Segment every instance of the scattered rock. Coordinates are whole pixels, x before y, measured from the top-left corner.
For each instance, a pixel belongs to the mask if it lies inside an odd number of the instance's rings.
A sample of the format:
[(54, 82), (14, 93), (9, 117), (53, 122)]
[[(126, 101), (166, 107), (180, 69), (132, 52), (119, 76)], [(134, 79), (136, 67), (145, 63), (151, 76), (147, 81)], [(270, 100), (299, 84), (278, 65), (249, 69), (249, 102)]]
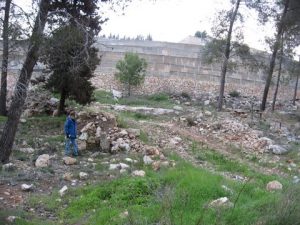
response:
[(35, 163), (35, 165), (37, 168), (48, 167), (50, 163), (50, 156), (47, 154), (42, 154), (44, 155), (40, 155), (37, 159)]
[(287, 148), (286, 150), (284, 147), (277, 145), (269, 145), (268, 149), (273, 152), (273, 153), (277, 155), (281, 155), (287, 152)]
[(160, 161), (160, 166), (163, 167), (169, 167), (170, 165), (171, 164), (167, 161), (162, 161), (161, 163)]
[(292, 180), (293, 184), (297, 184), (300, 183), (300, 178), (298, 176), (294, 176), (293, 178), (293, 182)]
[(209, 207), (215, 208), (224, 207), (233, 207), (233, 203), (229, 201), (230, 200), (226, 197), (221, 197), (221, 198), (214, 200), (213, 201), (209, 203)]
[(161, 162), (159, 161), (154, 161), (152, 164), (152, 168), (154, 171), (158, 171), (159, 170), (161, 166)]
[(105, 152), (109, 152), (110, 148), (110, 140), (109, 142), (108, 137), (106, 133), (105, 132), (101, 132), (100, 135), (99, 140), (100, 138), (100, 147), (101, 151)]
[(4, 164), (2, 167), (3, 170), (6, 171), (11, 171), (15, 170), (16, 167), (15, 167), (13, 163), (6, 163), (8, 164)]
[(157, 155), (157, 157), (160, 153), (160, 151), (155, 147), (150, 146), (146, 147), (146, 154), (149, 155), (153, 156)]
[(112, 89), (114, 90), (111, 91), (114, 99), (117, 100), (120, 98), (122, 98), (122, 92)]
[(119, 216), (122, 218), (124, 218), (128, 217), (129, 214), (127, 210), (121, 213), (120, 214)]
[(71, 181), (73, 177), (73, 174), (69, 172), (68, 172), (64, 174), (63, 175), (63, 179), (67, 181)]
[(135, 176), (144, 177), (146, 173), (144, 172), (146, 171), (140, 170), (136, 170), (132, 172), (132, 175)]
[(83, 141), (87, 141), (88, 139), (88, 133), (84, 132), (82, 133), (81, 134), (78, 139)]
[(68, 189), (69, 188), (65, 185), (66, 186), (62, 186), (64, 187), (60, 189), (59, 192), (59, 193), (61, 197), (65, 195)]
[(120, 131), (122, 132), (119, 132), (120, 135), (124, 137), (128, 135), (128, 132), (124, 129), (122, 130)]
[(33, 184), (30, 185), (24, 184), (21, 185), (21, 190), (24, 191), (31, 191), (33, 187)]
[(204, 100), (204, 105), (206, 106), (210, 104), (210, 100), (206, 100), (205, 102)]
[(129, 132), (127, 133), (135, 135), (137, 137), (139, 137), (141, 133), (141, 130), (140, 129), (136, 129), (130, 128), (126, 130)]
[(68, 156), (64, 156), (66, 157), (63, 157), (63, 160), (64, 164), (69, 165), (73, 165), (77, 163), (77, 160), (74, 158)]
[(267, 190), (270, 191), (282, 190), (283, 186), (282, 185), (279, 181), (275, 180), (270, 182), (269, 182), (266, 187)]
[(10, 223), (14, 223), (17, 218), (16, 216), (8, 216), (6, 219), (6, 221)]
[(179, 111), (183, 111), (183, 107), (179, 106), (178, 107), (177, 105), (173, 107), (173, 109)]
[(83, 141), (79, 140), (77, 142), (78, 150), (81, 151), (85, 151), (87, 147), (86, 142), (87, 141)]
[(21, 123), (26, 123), (28, 121), (26, 119), (22, 118), (20, 120)]
[(204, 111), (204, 115), (207, 116), (212, 116), (212, 113), (209, 111)]
[(110, 164), (109, 166), (109, 170), (120, 170), (121, 169), (121, 165), (119, 164)]
[(146, 155), (143, 157), (143, 161), (145, 165), (151, 165), (153, 162), (153, 160), (151, 159), (152, 158)]
[(134, 161), (133, 159), (129, 158), (125, 158), (125, 161), (131, 163), (135, 162)]
[(119, 166), (120, 164), (121, 169), (129, 169), (130, 167), (130, 166), (124, 163), (120, 163)]
[(35, 150), (33, 148), (27, 147), (29, 148), (21, 148), (18, 150), (24, 153), (30, 153), (28, 154), (34, 153)]
[(126, 173), (128, 171), (125, 169), (121, 169), (120, 172), (122, 174)]
[(79, 174), (79, 178), (82, 180), (86, 180), (88, 178), (88, 174), (84, 172), (80, 172)]
[(175, 137), (170, 140), (170, 144), (173, 146), (177, 145), (182, 142), (182, 139), (179, 137)]

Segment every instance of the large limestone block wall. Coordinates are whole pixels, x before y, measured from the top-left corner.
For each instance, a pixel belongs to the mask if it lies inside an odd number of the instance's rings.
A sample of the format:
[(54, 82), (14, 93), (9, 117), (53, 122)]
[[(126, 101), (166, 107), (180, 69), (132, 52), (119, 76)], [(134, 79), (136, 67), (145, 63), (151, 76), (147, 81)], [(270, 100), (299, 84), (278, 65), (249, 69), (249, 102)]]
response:
[[(220, 73), (221, 65), (217, 64), (210, 65), (203, 63), (202, 54), (203, 46), (197, 45), (147, 41), (115, 40), (99, 39), (96, 45), (100, 50), (99, 53), (101, 57), (101, 63), (96, 70), (96, 76), (93, 80), (94, 85), (99, 88), (106, 89), (116, 89), (125, 91), (123, 86), (116, 81), (114, 77), (116, 62), (123, 58), (126, 52), (136, 52), (148, 62), (147, 74), (144, 85), (134, 90), (135, 94), (151, 94), (159, 92), (167, 92), (174, 93), (186, 92), (195, 95), (201, 92), (210, 92), (217, 93), (219, 89)], [(246, 95), (262, 96), (265, 81), (264, 80), (265, 73), (261, 70), (254, 72), (244, 67), (240, 67), (236, 72), (227, 72), (226, 83), (226, 93), (236, 90)], [(280, 88), (279, 98), (291, 99), (293, 95), (292, 81), (291, 84)], [(267, 56), (260, 53), (257, 56), (258, 60), (268, 60)], [(273, 93), (273, 87), (271, 87), (269, 98)]]

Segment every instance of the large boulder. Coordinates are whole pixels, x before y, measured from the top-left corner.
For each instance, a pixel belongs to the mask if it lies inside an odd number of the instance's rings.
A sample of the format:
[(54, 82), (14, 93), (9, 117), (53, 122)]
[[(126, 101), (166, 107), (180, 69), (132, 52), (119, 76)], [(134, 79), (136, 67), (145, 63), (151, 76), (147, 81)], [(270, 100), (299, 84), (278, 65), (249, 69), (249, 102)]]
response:
[(37, 168), (48, 167), (50, 163), (50, 156), (47, 154), (42, 154), (44, 155), (40, 155), (37, 159), (35, 163), (35, 165)]
[(269, 191), (273, 191), (282, 190), (283, 186), (282, 185), (279, 181), (275, 180), (270, 182), (269, 182), (266, 187), (267, 190)]
[(63, 160), (64, 164), (69, 165), (73, 165), (77, 163), (77, 160), (74, 158), (66, 156), (67, 157), (63, 157)]
[(279, 155), (285, 154), (288, 150), (285, 148), (281, 146), (277, 145), (269, 145), (268, 149), (274, 154)]

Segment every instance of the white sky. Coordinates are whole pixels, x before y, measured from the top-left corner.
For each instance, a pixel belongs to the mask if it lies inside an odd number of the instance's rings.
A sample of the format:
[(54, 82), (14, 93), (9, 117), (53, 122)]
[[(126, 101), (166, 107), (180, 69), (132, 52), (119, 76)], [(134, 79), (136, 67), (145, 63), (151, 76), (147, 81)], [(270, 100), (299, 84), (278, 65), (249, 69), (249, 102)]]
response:
[[(109, 17), (109, 21), (104, 25), (100, 35), (119, 34), (119, 36), (135, 37), (138, 35), (142, 35), (146, 37), (149, 34), (157, 41), (179, 42), (189, 35), (194, 35), (197, 30), (201, 31), (206, 30), (209, 34), (211, 33), (212, 21), (216, 12), (227, 7), (230, 1), (231, 0), (145, 0), (133, 0), (124, 11), (119, 10), (115, 11), (105, 9), (106, 13), (104, 14)], [(272, 35), (273, 32), (271, 28), (262, 27), (257, 25), (255, 13), (241, 9), (246, 18), (246, 22), (244, 26), (244, 30), (245, 42), (251, 46), (258, 49), (265, 50), (264, 39), (265, 35)], [(20, 5), (29, 7), (31, 4), (31, 0), (14, 0), (14, 2)]]
[[(201, 31), (206, 30), (210, 35), (211, 31), (212, 23), (215, 13), (221, 9), (228, 8), (230, 0), (158, 0), (154, 1), (144, 0), (135, 0), (125, 9), (123, 13), (109, 12), (108, 14), (109, 20), (103, 27), (102, 34), (108, 35), (110, 34), (119, 34), (121, 37), (125, 35), (126, 36), (135, 37), (139, 34), (145, 36), (151, 34), (154, 40), (161, 41), (178, 42), (190, 35), (194, 35), (197, 30)], [(252, 47), (265, 50), (264, 39), (265, 35), (272, 35), (273, 32), (270, 25), (266, 27), (259, 26), (256, 21), (256, 14), (242, 7), (242, 11), (245, 18), (244, 30), (245, 42)]]

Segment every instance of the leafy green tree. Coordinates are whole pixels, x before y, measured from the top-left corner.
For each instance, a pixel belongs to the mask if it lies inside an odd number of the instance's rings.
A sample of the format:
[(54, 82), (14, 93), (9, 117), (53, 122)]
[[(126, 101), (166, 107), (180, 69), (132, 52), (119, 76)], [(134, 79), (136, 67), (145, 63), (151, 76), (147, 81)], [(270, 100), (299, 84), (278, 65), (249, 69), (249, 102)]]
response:
[(85, 104), (91, 102), (94, 88), (89, 79), (93, 77), (93, 73), (99, 61), (97, 54), (98, 50), (89, 44), (85, 37), (85, 32), (73, 25), (70, 25), (61, 27), (54, 32), (51, 38), (47, 39), (45, 44), (44, 53), (41, 58), (41, 61), (45, 63), (48, 70), (52, 72), (46, 86), (49, 89), (60, 93), (60, 100), (58, 108), (58, 115), (64, 112), (65, 106), (65, 100), (69, 98), (72, 99), (81, 104)]
[(141, 85), (144, 81), (144, 80), (146, 73), (147, 63), (144, 59), (139, 57), (138, 54), (134, 53), (126, 53), (124, 58), (123, 60), (119, 60), (116, 65), (116, 69), (118, 70), (115, 75), (118, 80), (122, 83), (127, 86), (128, 96), (132, 95), (131, 94), (131, 87), (133, 86), (137, 86)]
[(196, 31), (194, 36), (198, 38), (204, 39), (208, 38), (206, 37), (208, 36), (206, 31), (201, 31), (203, 32), (199, 31)]
[[(0, 141), (0, 161), (4, 163), (8, 161), (12, 151), (12, 148), (20, 118), (27, 94), (27, 91), (33, 70), (39, 58), (41, 44), (44, 36), (44, 30), (50, 14), (54, 17), (51, 18), (53, 22), (57, 21), (61, 16), (65, 16), (62, 21), (66, 20), (66, 10), (71, 6), (72, 15), (84, 16), (90, 17), (93, 16), (86, 11), (99, 1), (96, 0), (78, 0), (74, 1), (70, 0), (57, 0), (53, 1), (47, 0), (39, 0), (38, 11), (36, 15), (34, 25), (29, 40), (28, 50), (19, 76), (15, 86), (15, 90), (13, 96), (8, 112), (8, 117), (3, 129)], [(106, 2), (109, 0), (98, 0), (101, 2)], [(96, 9), (93, 14), (97, 16)], [(100, 31), (100, 25), (98, 26)]]

